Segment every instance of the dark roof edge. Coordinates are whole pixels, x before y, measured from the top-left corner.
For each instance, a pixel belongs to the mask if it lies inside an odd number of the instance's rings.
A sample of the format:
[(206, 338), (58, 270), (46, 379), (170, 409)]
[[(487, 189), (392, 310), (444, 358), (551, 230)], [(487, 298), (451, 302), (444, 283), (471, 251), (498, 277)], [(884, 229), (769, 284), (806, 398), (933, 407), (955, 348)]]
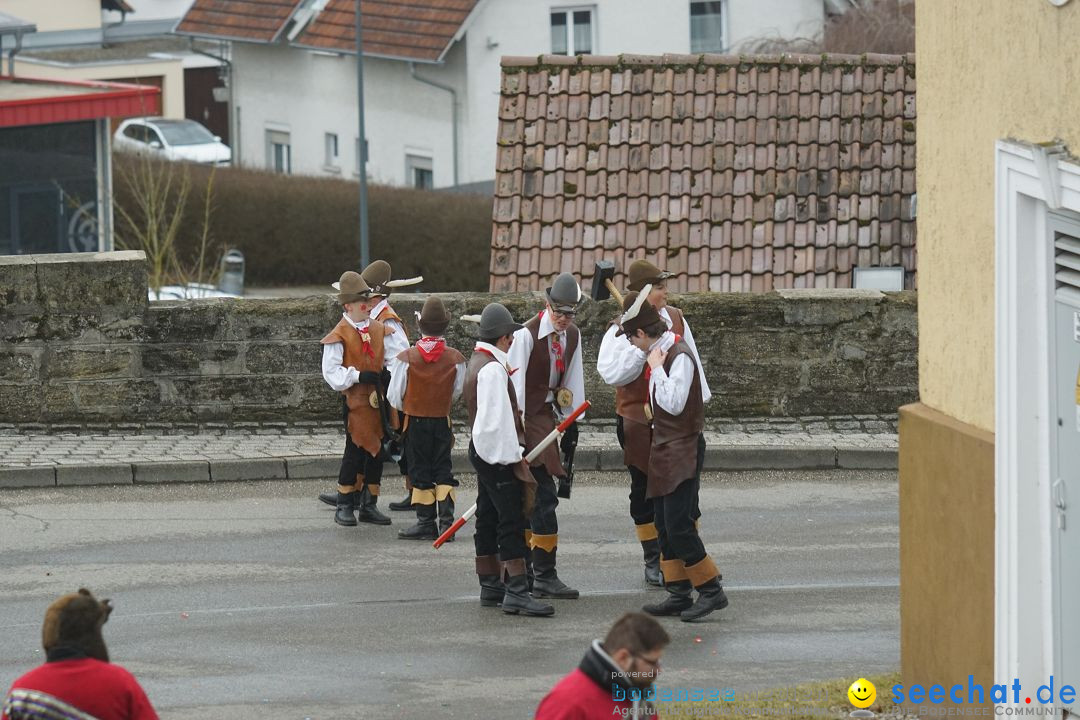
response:
[(745, 65), (759, 66), (763, 65), (820, 67), (890, 67), (915, 65), (915, 54), (891, 55), (867, 53), (862, 55), (844, 54), (809, 54), (795, 53), (726, 55), (705, 53), (696, 55), (689, 54), (641, 55), (629, 54), (604, 56), (600, 55), (565, 56), (561, 55), (519, 56), (503, 56), (500, 64), (504, 68), (547, 68), (558, 67), (631, 69), (636, 67), (711, 66), (735, 67)]

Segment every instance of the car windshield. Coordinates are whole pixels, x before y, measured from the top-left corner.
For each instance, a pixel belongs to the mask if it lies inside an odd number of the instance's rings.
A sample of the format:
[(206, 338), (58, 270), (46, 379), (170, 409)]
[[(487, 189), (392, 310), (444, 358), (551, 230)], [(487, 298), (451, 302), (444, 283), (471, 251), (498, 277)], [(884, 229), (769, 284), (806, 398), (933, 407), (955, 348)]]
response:
[(215, 138), (205, 127), (194, 121), (175, 121), (163, 122), (159, 121), (154, 124), (163, 135), (167, 143), (172, 146), (204, 144), (216, 142)]

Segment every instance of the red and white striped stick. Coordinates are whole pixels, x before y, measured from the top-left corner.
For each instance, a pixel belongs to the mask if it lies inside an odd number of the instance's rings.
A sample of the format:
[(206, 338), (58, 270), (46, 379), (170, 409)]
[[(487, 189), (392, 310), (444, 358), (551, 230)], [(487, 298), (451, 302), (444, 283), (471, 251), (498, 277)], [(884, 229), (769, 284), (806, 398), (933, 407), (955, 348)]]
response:
[[(592, 405), (588, 400), (577, 408), (531, 451), (523, 458), (530, 464), (550, 445), (560, 439), (573, 422)], [(478, 505), (474, 503), (444, 532), (433, 542), (433, 548), (438, 549), (463, 526), (475, 513)]]

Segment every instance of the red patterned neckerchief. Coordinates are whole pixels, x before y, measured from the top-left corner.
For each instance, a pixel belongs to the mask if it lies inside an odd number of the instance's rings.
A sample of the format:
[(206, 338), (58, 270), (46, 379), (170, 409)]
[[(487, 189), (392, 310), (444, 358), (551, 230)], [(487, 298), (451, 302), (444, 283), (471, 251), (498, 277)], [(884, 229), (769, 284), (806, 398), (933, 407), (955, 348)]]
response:
[[(646, 363), (645, 370), (645, 377), (647, 382), (651, 379), (652, 367)], [(681, 340), (681, 335), (676, 334), (674, 337), (675, 339), (672, 346), (677, 343)]]
[[(554, 332), (548, 336), (551, 350), (555, 357), (555, 363), (556, 369), (560, 377), (565, 371), (565, 365), (563, 353), (563, 346), (559, 339), (559, 332), (553, 327)], [(538, 316), (538, 320), (542, 321), (545, 311), (541, 311)]]
[[(498, 361), (498, 358), (490, 350), (477, 346), (473, 349), (477, 352), (480, 352), (489, 356)], [(515, 368), (510, 368), (508, 363), (504, 363), (504, 368), (507, 372), (510, 377), (518, 370)]]
[(446, 347), (444, 338), (434, 337), (424, 337), (416, 342), (416, 347), (424, 361), (429, 364), (435, 362), (440, 358)]
[(371, 337), (369, 331), (369, 326), (366, 322), (362, 327), (354, 326), (360, 336), (362, 342), (363, 352), (364, 352), (374, 359), (375, 358), (375, 354), (371, 345)]

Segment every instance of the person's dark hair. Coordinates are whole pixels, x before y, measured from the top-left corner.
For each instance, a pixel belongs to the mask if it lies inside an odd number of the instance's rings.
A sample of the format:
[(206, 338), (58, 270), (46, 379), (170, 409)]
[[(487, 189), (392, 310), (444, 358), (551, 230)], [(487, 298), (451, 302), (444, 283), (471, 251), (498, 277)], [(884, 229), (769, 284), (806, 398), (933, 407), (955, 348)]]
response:
[(630, 612), (625, 614), (616, 621), (609, 631), (602, 644), (606, 652), (610, 654), (622, 648), (635, 655), (645, 652), (652, 652), (666, 647), (670, 642), (670, 637), (661, 625), (651, 617), (642, 613)]
[(504, 337), (512, 337), (513, 333), (508, 333), (494, 338), (487, 338), (481, 337), (480, 341), (488, 344), (494, 346)]
[(649, 325), (643, 328), (641, 328), (647, 337), (654, 339), (658, 338), (664, 334), (668, 329), (668, 327), (664, 321), (660, 320)]

